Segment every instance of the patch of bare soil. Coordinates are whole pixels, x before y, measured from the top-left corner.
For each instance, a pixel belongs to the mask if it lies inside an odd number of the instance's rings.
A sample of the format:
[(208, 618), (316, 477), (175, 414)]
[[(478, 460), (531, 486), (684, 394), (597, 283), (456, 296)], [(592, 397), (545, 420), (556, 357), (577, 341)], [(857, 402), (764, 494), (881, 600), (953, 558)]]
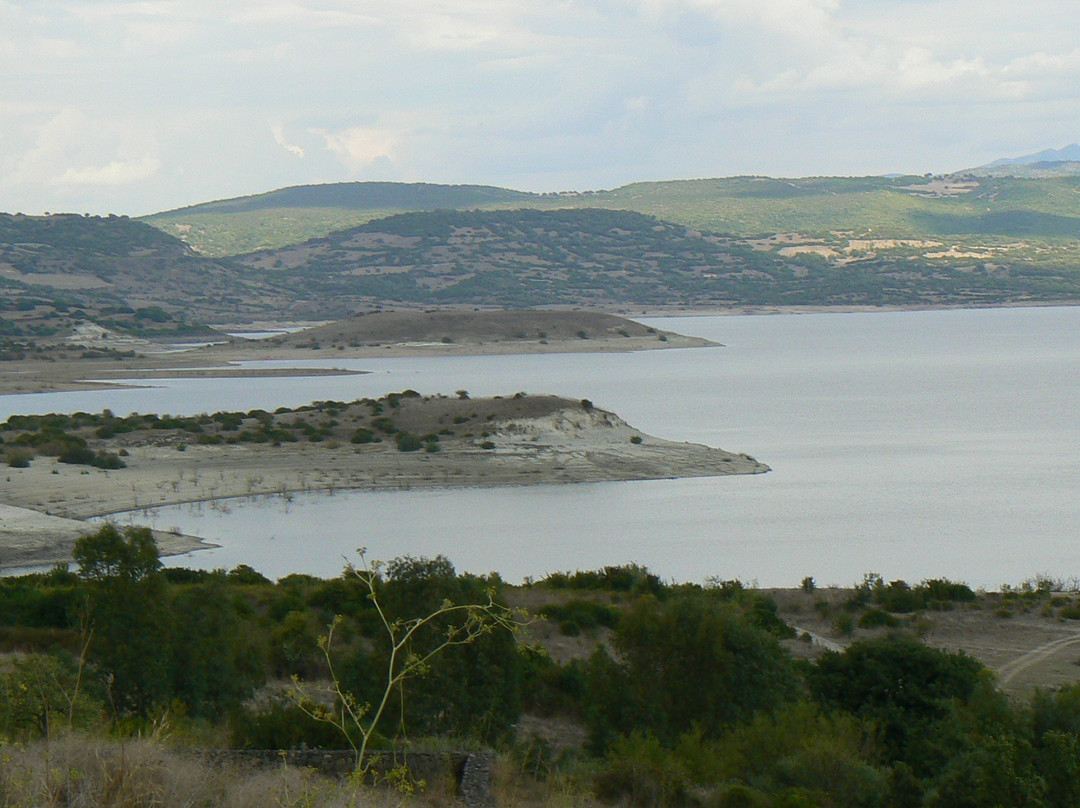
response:
[[(963, 651), (996, 672), (998, 684), (1006, 692), (1018, 695), (1030, 694), (1035, 688), (1071, 685), (1080, 680), (1080, 620), (1069, 618), (1080, 616), (1080, 596), (1074, 593), (1040, 593), (1021, 596), (998, 593), (980, 593), (974, 602), (951, 604), (952, 608), (894, 615), (900, 624), (893, 628), (861, 628), (856, 625), (865, 610), (846, 611), (844, 605), (853, 590), (821, 589), (808, 593), (796, 589), (770, 590), (780, 606), (781, 617), (802, 636), (786, 643), (797, 656), (815, 658), (830, 649), (842, 649), (854, 641), (898, 631), (921, 637), (927, 644), (951, 651)], [(855, 625), (850, 632), (843, 630), (843, 614), (850, 614)]]

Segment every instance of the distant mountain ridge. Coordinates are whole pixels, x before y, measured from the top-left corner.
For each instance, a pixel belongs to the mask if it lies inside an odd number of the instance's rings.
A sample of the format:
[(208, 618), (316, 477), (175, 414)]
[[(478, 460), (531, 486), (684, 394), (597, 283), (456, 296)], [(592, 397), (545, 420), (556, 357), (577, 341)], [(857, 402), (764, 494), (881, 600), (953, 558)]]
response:
[(1080, 162), (1080, 144), (1073, 143), (1061, 149), (1048, 149), (1033, 154), (1012, 158), (1001, 158), (985, 165), (986, 168), (995, 168), (1003, 166), (1022, 165), (1029, 165), (1041, 163)]
[[(933, 239), (963, 234), (1024, 238), (1080, 236), (1080, 219), (1076, 206), (1080, 164), (1055, 162), (1049, 171), (1041, 163), (959, 172), (945, 176), (825, 177), (786, 179), (755, 176), (635, 183), (610, 190), (538, 194), (483, 186), (445, 186), (422, 184), (350, 183), (327, 186), (303, 186), (148, 216), (143, 221), (179, 238), (205, 256), (234, 256), (287, 247), (400, 214), (441, 210), (596, 209), (632, 211), (697, 230), (737, 238), (759, 238), (790, 232), (831, 242), (845, 236), (854, 238)], [(324, 207), (337, 198), (342, 206)]]

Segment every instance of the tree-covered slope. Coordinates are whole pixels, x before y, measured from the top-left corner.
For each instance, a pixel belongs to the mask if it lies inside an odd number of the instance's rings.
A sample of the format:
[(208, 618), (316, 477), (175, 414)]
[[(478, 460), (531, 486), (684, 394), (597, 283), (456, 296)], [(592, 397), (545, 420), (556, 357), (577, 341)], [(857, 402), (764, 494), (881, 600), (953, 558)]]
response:
[(458, 211), (400, 214), (281, 250), (256, 252), (240, 260), (267, 272), (302, 297), (347, 309), (384, 301), (427, 305), (564, 306), (888, 305), (981, 304), (1037, 300), (1080, 300), (1080, 278), (1070, 264), (1034, 266), (1019, 247), (979, 253), (954, 250), (937, 241), (845, 240), (846, 246), (813, 242), (807, 238), (747, 239), (716, 235), (635, 212), (597, 209)]

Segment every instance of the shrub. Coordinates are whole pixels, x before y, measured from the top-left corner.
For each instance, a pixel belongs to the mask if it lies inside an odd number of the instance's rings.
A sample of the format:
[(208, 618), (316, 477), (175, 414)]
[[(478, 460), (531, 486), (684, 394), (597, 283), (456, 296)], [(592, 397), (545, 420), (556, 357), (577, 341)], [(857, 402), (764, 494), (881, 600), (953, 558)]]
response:
[(836, 616), (834, 623), (834, 630), (843, 635), (850, 636), (853, 632), (855, 628), (855, 621), (852, 615), (848, 612), (843, 612)]
[(424, 447), (424, 443), (419, 436), (413, 434), (405, 431), (400, 431), (395, 435), (395, 439), (398, 450), (404, 452), (411, 452), (416, 451)]
[(810, 691), (826, 708), (846, 710), (863, 719), (877, 722), (880, 730), (879, 738), (889, 761), (904, 760), (923, 771), (934, 766), (928, 746), (942, 737), (944, 729), (940, 722), (947, 722), (955, 704), (966, 703), (976, 691), (983, 665), (962, 653), (952, 653), (934, 648), (912, 639), (882, 638), (857, 642), (841, 653), (827, 651), (807, 677)]
[(614, 628), (618, 623), (620, 611), (615, 607), (593, 601), (575, 598), (563, 604), (547, 604), (540, 609), (540, 613), (547, 619), (552, 621), (571, 622), (581, 629), (594, 629), (600, 626)]
[(621, 738), (616, 741), (594, 783), (597, 796), (607, 802), (620, 802), (632, 806), (661, 806), (686, 804), (690, 784), (686, 772), (672, 753), (663, 747), (655, 737), (635, 730), (630, 736)]
[(8, 450), (5, 456), (6, 462), (9, 467), (16, 468), (26, 468), (30, 466), (30, 462), (34, 455), (31, 451), (24, 449), (13, 448)]
[(69, 448), (58, 456), (59, 462), (67, 464), (89, 465), (93, 465), (95, 455), (93, 451), (85, 446)]
[(104, 469), (118, 469), (126, 467), (126, 463), (115, 453), (104, 451), (96, 453), (91, 464), (96, 467)]
[(868, 629), (884, 627), (890, 628), (899, 626), (900, 622), (897, 618), (885, 610), (878, 608), (873, 608), (862, 615), (858, 621), (858, 627)]
[(589, 689), (591, 742), (595, 748), (605, 749), (614, 735), (638, 729), (652, 733), (665, 743), (696, 727), (707, 738), (715, 738), (728, 726), (784, 702), (796, 691), (796, 679), (792, 664), (774, 636), (754, 625), (735, 602), (719, 602), (707, 592), (686, 592), (662, 602), (651, 596), (640, 597), (621, 617), (612, 642), (618, 661), (599, 651), (590, 661)]
[(365, 444), (373, 442), (374, 438), (374, 433), (369, 429), (362, 427), (355, 430), (350, 440), (352, 444)]

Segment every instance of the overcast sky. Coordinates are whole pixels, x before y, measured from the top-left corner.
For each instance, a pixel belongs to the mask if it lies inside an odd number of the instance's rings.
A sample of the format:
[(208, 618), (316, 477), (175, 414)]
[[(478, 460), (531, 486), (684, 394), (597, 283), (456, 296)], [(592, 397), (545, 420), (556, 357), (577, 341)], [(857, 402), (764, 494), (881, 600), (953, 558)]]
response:
[(636, 181), (756, 174), (787, 176), (946, 172), (1080, 140), (1080, 4), (1073, 0), (440, 0), (68, 0), (0, 0), (0, 210), (141, 214), (297, 184), (368, 179), (491, 184), (535, 191), (609, 188)]

